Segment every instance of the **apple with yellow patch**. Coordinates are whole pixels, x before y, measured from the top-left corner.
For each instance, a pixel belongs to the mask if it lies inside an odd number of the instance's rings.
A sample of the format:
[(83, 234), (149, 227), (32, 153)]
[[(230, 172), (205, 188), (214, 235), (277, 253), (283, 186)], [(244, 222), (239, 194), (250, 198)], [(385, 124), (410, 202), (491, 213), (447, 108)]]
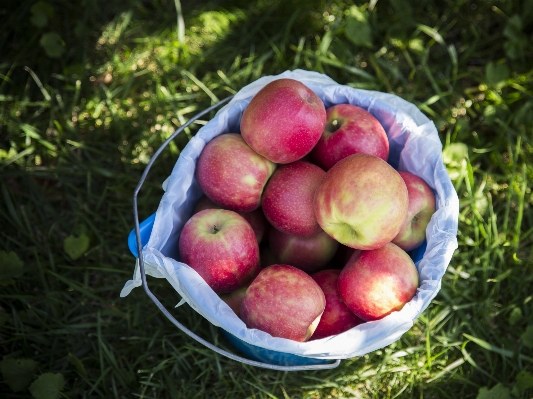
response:
[(326, 233), (341, 243), (352, 248), (364, 250), (371, 250), (381, 247), (396, 237), (407, 215), (408, 201), (408, 194), (406, 186), (400, 174), (386, 162), (376, 156), (360, 153), (351, 155), (341, 160), (329, 170), (316, 191), (314, 201), (314, 210), (318, 223)]
[(340, 274), (337, 288), (344, 303), (358, 317), (366, 321), (371, 321), (381, 319), (394, 311), (401, 310), (405, 304), (413, 298), (417, 291), (419, 280), (418, 272), (412, 260), (406, 252), (394, 244), (390, 243), (376, 250), (362, 251), (359, 256), (351, 258)]
[(275, 170), (276, 165), (250, 148), (239, 134), (229, 133), (217, 136), (205, 146), (200, 155), (196, 167), (196, 177), (201, 188), (205, 195), (214, 202), (226, 209), (242, 212), (249, 212), (259, 208), (264, 188), (268, 180)]
[(258, 329), (268, 333), (273, 336), (294, 340), (300, 342), (307, 341), (313, 334), (319, 322), (326, 305), (324, 293), (320, 287), (308, 274), (297, 268), (289, 265), (276, 264), (263, 269), (248, 287), (241, 304), (241, 318), (248, 328)]

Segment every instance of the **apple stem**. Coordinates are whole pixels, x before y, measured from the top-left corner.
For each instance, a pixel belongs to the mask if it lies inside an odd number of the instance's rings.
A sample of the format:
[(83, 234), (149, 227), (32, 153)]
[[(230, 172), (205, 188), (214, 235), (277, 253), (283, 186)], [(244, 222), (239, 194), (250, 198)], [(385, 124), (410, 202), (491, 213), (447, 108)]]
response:
[(330, 132), (330, 133), (334, 133), (336, 131), (340, 128), (339, 124), (339, 120), (335, 119), (330, 122), (328, 122), (326, 126), (326, 130)]
[(215, 225), (213, 225), (213, 229), (212, 230), (213, 234), (215, 234), (219, 232), (221, 230)]

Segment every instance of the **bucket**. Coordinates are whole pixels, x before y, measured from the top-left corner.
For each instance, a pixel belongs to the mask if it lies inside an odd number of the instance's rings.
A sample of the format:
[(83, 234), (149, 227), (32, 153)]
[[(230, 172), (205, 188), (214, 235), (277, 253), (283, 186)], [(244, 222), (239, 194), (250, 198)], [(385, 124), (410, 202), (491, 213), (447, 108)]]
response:
[[(326, 76), (313, 72), (297, 70), (270, 77), (262, 78), (244, 88), (238, 93), (206, 109), (191, 119), (164, 142), (149, 162), (134, 193), (133, 202), (135, 226), (128, 238), (129, 249), (138, 258), (133, 279), (127, 282), (120, 296), (125, 296), (135, 287), (142, 286), (149, 297), (171, 322), (192, 338), (220, 354), (240, 362), (260, 367), (282, 371), (327, 369), (337, 367), (342, 359), (360, 356), (388, 345), (397, 340), (409, 329), (439, 291), (443, 275), (457, 246), (457, 229), (459, 206), (457, 195), (442, 161), (442, 146), (435, 127), (415, 106), (394, 95), (356, 89), (340, 85)], [(190, 267), (178, 261), (177, 240), (184, 224), (191, 215), (193, 206), (202, 194), (194, 177), (194, 170), (197, 157), (207, 142), (219, 134), (236, 131), (243, 111), (253, 95), (266, 83), (277, 78), (291, 78), (302, 81), (320, 97), (327, 107), (339, 103), (349, 103), (360, 106), (374, 115), (386, 129), (391, 149), (389, 163), (398, 170), (404, 170), (422, 177), (435, 192), (437, 209), (426, 231), (427, 242), (410, 253), (419, 272), (420, 284), (416, 296), (401, 310), (393, 313), (380, 320), (364, 323), (336, 336), (303, 343), (277, 338), (258, 330), (250, 331)], [(137, 197), (152, 165), (166, 146), (192, 122), (225, 103), (214, 118), (199, 131), (182, 152), (171, 175), (163, 185), (166, 191), (156, 212), (141, 223), (138, 218)], [(220, 349), (190, 331), (170, 314), (148, 288), (145, 274), (167, 279), (189, 305), (221, 330), (228, 340), (244, 357)]]

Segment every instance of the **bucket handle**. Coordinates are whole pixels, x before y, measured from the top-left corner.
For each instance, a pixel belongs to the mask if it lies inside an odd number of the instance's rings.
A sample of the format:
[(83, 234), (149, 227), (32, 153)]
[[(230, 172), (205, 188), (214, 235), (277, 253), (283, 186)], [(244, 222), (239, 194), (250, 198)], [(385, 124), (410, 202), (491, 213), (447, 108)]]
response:
[(190, 119), (173, 133), (159, 148), (148, 163), (134, 192), (133, 199), (133, 209), (135, 228), (136, 241), (138, 253), (138, 260), (140, 269), (142, 284), (144, 290), (148, 296), (156, 305), (163, 314), (177, 327), (183, 332), (198, 342), (217, 353), (236, 361), (253, 366), (281, 371), (319, 370), (336, 368), (340, 363), (339, 358), (333, 362), (328, 364), (293, 366), (279, 366), (251, 360), (231, 353), (219, 348), (200, 337), (188, 329), (174, 318), (172, 314), (166, 309), (148, 287), (145, 271), (142, 253), (142, 249), (137, 201), (137, 197), (153, 164), (157, 158), (173, 139), (194, 121), (222, 105), (230, 101), (233, 96), (229, 96), (199, 113)]

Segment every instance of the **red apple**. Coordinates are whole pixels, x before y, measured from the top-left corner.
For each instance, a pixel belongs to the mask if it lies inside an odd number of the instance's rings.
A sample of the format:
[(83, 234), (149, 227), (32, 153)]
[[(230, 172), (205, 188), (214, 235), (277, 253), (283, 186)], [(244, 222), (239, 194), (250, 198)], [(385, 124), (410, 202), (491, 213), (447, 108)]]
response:
[(301, 342), (308, 340), (315, 330), (325, 307), (325, 296), (318, 284), (307, 274), (300, 269), (287, 265), (276, 264), (263, 269), (250, 285), (242, 301), (241, 308), (241, 318), (249, 328), (259, 329), (275, 337), (285, 338)]
[(193, 215), (201, 211), (208, 209), (223, 209), (221, 205), (217, 204), (204, 195), (198, 201), (193, 209), (192, 215), (193, 213)]
[(255, 234), (251, 226), (243, 217), (232, 211), (219, 209), (208, 209), (193, 215), (185, 224), (179, 240), (179, 251), (182, 262), (186, 263), (198, 273), (215, 292), (222, 293), (233, 291), (245, 285), (256, 275), (259, 264), (259, 248)]
[(387, 162), (389, 154), (389, 142), (385, 130), (377, 119), (363, 108), (349, 104), (338, 104), (327, 109), (327, 120), (325, 128), (320, 139), (311, 152), (311, 157), (315, 163), (327, 171), (340, 160), (350, 155), (358, 153), (364, 153), (376, 156)]
[(409, 251), (420, 246), (426, 238), (426, 229), (432, 216), (436, 210), (436, 202), (434, 193), (425, 181), (417, 176), (407, 172), (399, 172), (407, 187), (409, 200), (407, 216), (398, 234), (392, 241), (395, 244), (406, 251)]
[(298, 161), (293, 163), (281, 166), (271, 177), (264, 190), (262, 206), (263, 212), (267, 219), (273, 227), (288, 234), (303, 236), (315, 235), (322, 231), (316, 219), (313, 207), (313, 200), (316, 189), (326, 174), (323, 170), (317, 166), (307, 162)]
[(337, 250), (339, 243), (321, 230), (318, 234), (304, 237), (287, 234), (273, 228), (269, 229), (269, 246), (279, 263), (291, 265), (296, 267), (308, 273), (317, 271), (325, 266), (333, 257)]
[(342, 333), (364, 322), (364, 321), (356, 316), (344, 303), (340, 297), (337, 288), (337, 284), (341, 270), (329, 269), (318, 272), (310, 276), (314, 279), (324, 292), (326, 301), (326, 307), (318, 325), (311, 339), (318, 339)]
[(260, 207), (262, 194), (266, 183), (275, 170), (276, 165), (251, 149), (245, 142), (239, 134), (229, 133), (217, 136), (206, 145), (201, 153), (197, 163), (196, 176), (200, 186), (207, 197), (224, 208), (235, 211), (246, 212), (252, 211)]
[[(261, 209), (259, 208), (255, 210), (250, 212), (237, 212), (250, 224), (253, 229), (257, 239), (258, 243), (261, 243), (265, 235), (268, 223)], [(193, 210), (193, 214), (195, 214), (202, 210), (209, 209), (223, 209), (221, 205), (217, 204), (212, 201), (205, 195), (200, 198)]]
[(346, 258), (345, 265), (349, 262), (355, 262), (360, 256), (362, 252), (362, 250), (360, 250), (354, 249), (352, 253), (351, 251), (351, 254), (346, 253)]
[(394, 244), (389, 243), (384, 246), (375, 250), (363, 251), (358, 258), (352, 260), (342, 269), (338, 283), (338, 291), (346, 306), (356, 315), (366, 321), (378, 320), (393, 312), (402, 309), (405, 304), (411, 300), (416, 293), (419, 282), (418, 272), (412, 260), (407, 253)]
[(228, 293), (224, 293), (219, 295), (222, 301), (224, 301), (234, 312), (240, 318), (240, 312), (242, 301), (246, 292), (248, 285)]
[(392, 240), (398, 233), (406, 217), (408, 205), (408, 197), (406, 185), (398, 172), (391, 167), (388, 163), (377, 157), (366, 154), (355, 154), (342, 159), (330, 169), (316, 191), (314, 202), (315, 215), (319, 224), (325, 232), (341, 243), (355, 249), (368, 250), (379, 248)]
[(278, 79), (267, 84), (254, 96), (244, 111), (240, 125), (241, 133), (244, 139), (255, 151), (274, 162), (284, 164), (296, 161), (310, 152), (320, 138), (326, 122), (326, 113), (324, 104), (316, 94), (301, 82), (291, 79)]

